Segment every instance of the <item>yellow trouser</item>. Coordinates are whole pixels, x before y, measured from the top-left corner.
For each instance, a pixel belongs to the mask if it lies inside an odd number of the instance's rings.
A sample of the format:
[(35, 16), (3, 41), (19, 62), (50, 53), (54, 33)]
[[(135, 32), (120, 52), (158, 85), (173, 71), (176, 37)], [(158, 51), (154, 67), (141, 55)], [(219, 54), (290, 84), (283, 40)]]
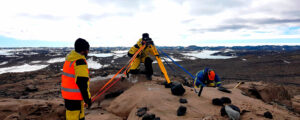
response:
[(65, 101), (66, 107), (66, 120), (84, 120), (85, 116), (84, 111), (84, 101), (72, 100), (68, 100), (70, 101)]
[(144, 63), (146, 58), (147, 57), (149, 57), (147, 56), (145, 57), (139, 58), (137, 57), (133, 62), (131, 66), (130, 70), (135, 70), (139, 67), (141, 62)]

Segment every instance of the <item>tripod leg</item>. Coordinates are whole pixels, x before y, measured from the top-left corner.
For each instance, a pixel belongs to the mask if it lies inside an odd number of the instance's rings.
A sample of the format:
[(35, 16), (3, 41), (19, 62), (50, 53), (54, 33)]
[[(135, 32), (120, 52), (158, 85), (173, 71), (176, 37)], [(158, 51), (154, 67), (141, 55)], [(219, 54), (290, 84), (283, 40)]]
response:
[(162, 73), (163, 73), (165, 78), (167, 82), (167, 83), (171, 83), (171, 82), (168, 75), (166, 70), (159, 56), (159, 53), (158, 53), (156, 48), (154, 48), (156, 47), (151, 45), (152, 50), (155, 56), (157, 61)]
[(201, 86), (199, 93), (198, 91), (198, 96), (202, 96), (201, 95), (203, 89), (203, 86)]

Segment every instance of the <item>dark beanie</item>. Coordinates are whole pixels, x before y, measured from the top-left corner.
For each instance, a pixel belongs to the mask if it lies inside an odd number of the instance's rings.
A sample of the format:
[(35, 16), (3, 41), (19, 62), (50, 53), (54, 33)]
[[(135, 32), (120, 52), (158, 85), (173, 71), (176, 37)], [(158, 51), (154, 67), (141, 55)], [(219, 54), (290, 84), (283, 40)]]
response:
[(147, 33), (143, 33), (142, 36), (143, 40), (145, 40), (149, 39), (149, 34)]
[(79, 38), (75, 41), (75, 51), (79, 53), (82, 51), (90, 50), (89, 49), (90, 45), (89, 44), (85, 39)]

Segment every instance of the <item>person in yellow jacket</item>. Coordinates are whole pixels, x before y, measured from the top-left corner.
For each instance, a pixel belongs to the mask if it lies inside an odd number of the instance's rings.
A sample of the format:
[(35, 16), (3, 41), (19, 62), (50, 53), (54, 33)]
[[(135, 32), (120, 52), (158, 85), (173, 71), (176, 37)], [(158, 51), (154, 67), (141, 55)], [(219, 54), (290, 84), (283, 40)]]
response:
[(89, 91), (89, 75), (88, 66), (86, 60), (87, 55), (89, 51), (89, 43), (85, 40), (81, 38), (78, 38), (75, 42), (75, 50), (73, 50), (67, 55), (65, 63), (64, 63), (62, 76), (61, 89), (62, 97), (64, 98), (66, 111), (66, 120), (83, 120), (85, 119), (84, 110), (84, 103), (88, 104), (88, 108), (90, 108), (92, 103), (91, 100), (91, 95)]
[(154, 55), (153, 51), (152, 50), (151, 45), (153, 45), (153, 42), (151, 38), (150, 38), (148, 33), (143, 33), (142, 35), (142, 39), (141, 37), (136, 44), (132, 47), (131, 48), (128, 53), (128, 56), (131, 57), (138, 51), (140, 47), (145, 44), (146, 46), (137, 57), (133, 62), (133, 63), (130, 69), (129, 73), (133, 74), (137, 74), (140, 73), (139, 69), (140, 63), (144, 63), (145, 67), (145, 71), (144, 71), (148, 80), (152, 80), (153, 71), (152, 64), (153, 60), (149, 57), (149, 54)]

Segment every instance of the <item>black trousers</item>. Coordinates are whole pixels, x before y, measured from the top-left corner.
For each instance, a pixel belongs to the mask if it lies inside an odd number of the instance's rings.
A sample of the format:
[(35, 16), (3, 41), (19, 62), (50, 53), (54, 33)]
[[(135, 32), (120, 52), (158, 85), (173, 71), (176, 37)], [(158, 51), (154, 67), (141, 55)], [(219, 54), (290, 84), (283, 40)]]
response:
[(153, 75), (153, 71), (152, 64), (153, 60), (149, 57), (148, 56), (145, 60), (144, 64), (145, 66), (145, 71), (147, 76), (152, 76)]
[[(145, 75), (148, 76), (152, 76), (153, 75), (153, 71), (152, 64), (153, 60), (149, 57), (146, 57), (144, 61), (145, 68), (145, 72), (141, 72), (143, 73), (147, 74)], [(139, 74), (140, 72), (138, 69), (131, 69), (129, 73), (134, 74)], [(139, 62), (138, 64), (140, 64)]]

